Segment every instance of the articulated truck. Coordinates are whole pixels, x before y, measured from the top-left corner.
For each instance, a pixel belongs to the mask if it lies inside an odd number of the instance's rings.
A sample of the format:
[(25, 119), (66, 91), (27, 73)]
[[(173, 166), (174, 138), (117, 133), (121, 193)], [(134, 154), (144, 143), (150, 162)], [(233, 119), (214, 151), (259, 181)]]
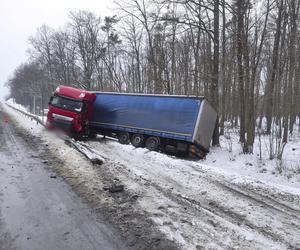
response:
[(59, 86), (54, 93), (50, 100), (46, 126), (50, 129), (61, 129), (65, 131), (75, 138), (94, 137), (98, 134), (117, 138), (120, 143), (125, 144), (131, 143), (134, 147), (144, 147), (153, 151), (162, 150), (168, 147), (172, 147), (179, 152), (186, 153), (203, 158), (209, 149), (217, 117), (217, 113), (204, 97), (193, 97), (169, 95), (132, 94), (122, 93), (95, 92), (83, 90), (65, 86)]

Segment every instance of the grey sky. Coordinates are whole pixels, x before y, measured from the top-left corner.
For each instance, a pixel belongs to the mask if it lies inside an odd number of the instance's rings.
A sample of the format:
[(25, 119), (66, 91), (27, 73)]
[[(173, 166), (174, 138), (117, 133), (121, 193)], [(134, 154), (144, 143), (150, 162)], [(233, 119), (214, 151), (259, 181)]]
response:
[(0, 102), (9, 91), (4, 87), (4, 84), (17, 66), (27, 59), (26, 51), (28, 47), (28, 38), (35, 33), (36, 29), (42, 25), (45, 24), (55, 28), (62, 26), (68, 21), (68, 12), (82, 9), (89, 10), (103, 17), (106, 15), (113, 15), (111, 6), (113, 1), (107, 0), (24, 0), (0, 0), (0, 82)]

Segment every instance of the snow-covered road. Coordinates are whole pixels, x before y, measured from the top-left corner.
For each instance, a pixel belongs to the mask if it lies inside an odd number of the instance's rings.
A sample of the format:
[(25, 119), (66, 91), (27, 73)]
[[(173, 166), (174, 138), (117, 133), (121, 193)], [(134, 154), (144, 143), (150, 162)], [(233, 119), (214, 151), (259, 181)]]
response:
[(117, 231), (105, 223), (99, 217), (92, 214), (92, 209), (82, 202), (80, 198), (58, 177), (48, 169), (47, 160), (42, 160), (39, 155), (41, 148), (39, 145), (33, 145), (32, 141), (27, 141), (17, 132), (0, 111), (0, 249), (52, 249), (127, 249)]
[[(37, 137), (42, 137), (49, 146), (65, 163), (58, 173), (64, 177), (70, 177), (76, 187), (87, 197), (110, 213), (111, 221), (119, 227), (125, 235), (130, 225), (136, 236), (132, 241), (136, 242), (147, 234), (152, 226), (182, 249), (291, 249), (300, 248), (300, 184), (297, 178), (292, 179), (267, 173), (257, 173), (241, 165), (239, 169), (229, 169), (225, 167), (226, 161), (219, 161), (219, 166), (205, 165), (212, 159), (198, 162), (178, 158), (155, 152), (150, 152), (145, 149), (137, 149), (129, 145), (121, 145), (112, 139), (99, 137), (94, 141), (86, 142), (86, 145), (97, 151), (106, 160), (102, 166), (95, 166), (87, 164), (85, 160), (56, 140), (51, 139), (48, 133), (18, 114), (14, 111), (7, 110), (14, 116), (18, 123)], [(108, 196), (102, 192), (104, 186), (108, 184), (107, 179), (125, 185), (125, 192), (115, 196)], [(151, 235), (149, 245), (139, 249), (153, 249), (155, 244), (163, 239)], [(169, 245), (159, 244), (156, 249), (174, 249)]]

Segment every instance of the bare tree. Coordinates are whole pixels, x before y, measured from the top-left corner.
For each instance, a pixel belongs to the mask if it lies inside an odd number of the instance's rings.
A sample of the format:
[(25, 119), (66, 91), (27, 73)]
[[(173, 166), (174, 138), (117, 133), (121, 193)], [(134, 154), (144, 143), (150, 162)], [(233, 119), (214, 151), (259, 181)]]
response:
[(80, 86), (89, 90), (92, 86), (92, 78), (95, 68), (95, 61), (97, 49), (98, 39), (100, 28), (100, 18), (96, 17), (92, 12), (86, 11), (79, 11), (77, 12), (71, 12), (70, 15), (71, 23), (70, 21), (70, 26), (72, 30), (71, 36), (73, 42), (76, 46), (77, 50), (78, 59), (80, 63), (80, 67), (82, 70), (83, 78), (81, 82), (79, 82)]

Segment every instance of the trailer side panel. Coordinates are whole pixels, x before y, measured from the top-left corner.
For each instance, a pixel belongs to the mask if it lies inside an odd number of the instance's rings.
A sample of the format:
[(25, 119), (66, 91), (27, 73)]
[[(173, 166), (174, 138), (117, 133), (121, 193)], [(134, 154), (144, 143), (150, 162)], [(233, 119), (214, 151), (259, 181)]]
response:
[(192, 142), (196, 122), (200, 107), (203, 100), (204, 99), (183, 97), (139, 95), (133, 95), (106, 93), (98, 93), (94, 105), (94, 110), (91, 122), (92, 126), (99, 128), (110, 129), (135, 133), (139, 133)]

